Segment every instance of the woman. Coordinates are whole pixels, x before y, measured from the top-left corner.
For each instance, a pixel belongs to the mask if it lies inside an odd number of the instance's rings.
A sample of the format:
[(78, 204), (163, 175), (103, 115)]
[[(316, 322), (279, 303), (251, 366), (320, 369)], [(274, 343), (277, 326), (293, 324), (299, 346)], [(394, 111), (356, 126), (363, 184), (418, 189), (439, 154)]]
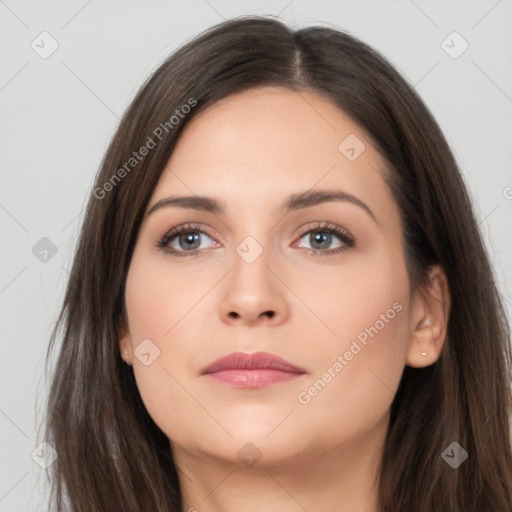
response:
[(349, 510), (389, 512), (512, 511), (511, 400), (509, 327), (463, 180), (438, 124), (411, 87), (381, 55), (345, 32), (317, 27), (293, 31), (275, 19), (246, 16), (213, 27), (176, 51), (154, 72), (129, 106), (107, 151), (90, 198), (62, 310), (50, 344), (52, 350), (60, 328), (63, 337), (49, 397), (46, 439), (54, 445), (59, 457), (53, 466), (53, 503), (56, 510), (197, 511)]

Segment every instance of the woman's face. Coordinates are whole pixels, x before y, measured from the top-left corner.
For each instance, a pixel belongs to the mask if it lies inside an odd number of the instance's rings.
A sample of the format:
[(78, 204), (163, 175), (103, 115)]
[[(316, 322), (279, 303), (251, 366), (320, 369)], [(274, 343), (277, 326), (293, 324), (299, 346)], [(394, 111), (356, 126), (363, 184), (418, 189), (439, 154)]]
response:
[[(385, 430), (392, 401), (406, 363), (411, 330), (411, 306), (398, 208), (383, 177), (384, 162), (358, 125), (331, 103), (315, 95), (267, 87), (232, 95), (199, 114), (186, 126), (153, 194), (137, 240), (126, 283), (127, 330), (119, 343), (133, 369), (143, 402), (152, 418), (176, 447), (205, 456), (234, 461), (262, 456), (260, 464), (314, 455), (336, 447), (352, 446)], [(202, 370), (215, 360), (236, 351), (250, 353), (264, 351), (284, 359), (303, 370), (301, 374), (249, 370), (206, 375)], [(163, 239), (171, 229), (184, 225), (186, 234)], [(165, 199), (189, 195), (192, 199), (173, 205)], [(205, 195), (220, 204), (216, 211), (206, 208)], [(257, 375), (270, 378), (270, 382), (255, 384)], [(331, 200), (321, 200), (324, 193), (341, 195)]]

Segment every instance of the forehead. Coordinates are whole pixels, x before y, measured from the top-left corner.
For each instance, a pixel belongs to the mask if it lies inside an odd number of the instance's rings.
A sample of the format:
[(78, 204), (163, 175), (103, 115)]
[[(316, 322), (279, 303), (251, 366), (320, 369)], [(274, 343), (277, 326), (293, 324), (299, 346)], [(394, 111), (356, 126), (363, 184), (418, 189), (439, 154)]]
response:
[[(243, 154), (250, 156), (258, 154), (258, 162), (276, 161), (276, 158), (289, 159), (297, 159), (316, 162), (337, 159), (341, 155), (339, 146), (350, 134), (353, 141), (359, 140), (357, 148), (360, 152), (365, 144), (364, 152), (374, 159), (379, 159), (379, 154), (372, 147), (363, 129), (341, 110), (329, 101), (314, 94), (305, 92), (298, 92), (279, 87), (265, 87), (252, 89), (235, 94), (221, 100), (200, 113), (188, 123), (180, 138), (175, 153), (177, 160), (183, 150), (189, 152), (194, 147), (198, 147), (224, 160), (235, 154), (238, 158)], [(197, 154), (198, 159), (203, 155)]]
[(153, 195), (154, 201), (170, 193), (195, 194), (229, 198), (228, 203), (247, 204), (248, 199), (260, 197), (263, 204), (267, 199), (272, 201), (296, 191), (315, 187), (343, 189), (352, 194), (364, 197), (364, 202), (376, 202), (391, 198), (381, 172), (384, 167), (384, 161), (361, 127), (331, 102), (312, 93), (298, 92), (278, 87), (264, 87), (249, 90), (229, 96), (201, 112), (187, 124), (178, 141)]

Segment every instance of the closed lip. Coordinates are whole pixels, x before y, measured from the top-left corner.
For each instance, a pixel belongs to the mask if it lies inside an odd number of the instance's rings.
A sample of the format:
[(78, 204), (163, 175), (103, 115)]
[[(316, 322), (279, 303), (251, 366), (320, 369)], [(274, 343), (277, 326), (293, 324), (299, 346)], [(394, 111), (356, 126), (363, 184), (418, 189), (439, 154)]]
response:
[(203, 369), (202, 374), (208, 374), (231, 369), (269, 369), (301, 374), (307, 371), (273, 354), (266, 352), (247, 353), (243, 352), (233, 352), (214, 361)]

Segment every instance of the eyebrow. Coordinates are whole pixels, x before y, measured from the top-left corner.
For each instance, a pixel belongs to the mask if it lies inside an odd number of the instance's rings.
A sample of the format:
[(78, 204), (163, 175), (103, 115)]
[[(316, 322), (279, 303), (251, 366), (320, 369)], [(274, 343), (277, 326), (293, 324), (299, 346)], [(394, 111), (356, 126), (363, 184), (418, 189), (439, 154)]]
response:
[[(282, 204), (280, 210), (284, 213), (314, 206), (324, 203), (338, 201), (347, 202), (356, 205), (362, 209), (378, 224), (376, 217), (370, 208), (361, 200), (355, 196), (346, 192), (338, 190), (317, 190), (315, 191), (306, 191), (289, 195)], [(191, 209), (219, 214), (225, 213), (225, 208), (222, 202), (212, 197), (193, 195), (195, 196), (171, 196), (160, 200), (151, 207), (147, 213), (146, 217), (150, 215), (157, 210), (166, 207), (175, 207), (187, 209)]]

